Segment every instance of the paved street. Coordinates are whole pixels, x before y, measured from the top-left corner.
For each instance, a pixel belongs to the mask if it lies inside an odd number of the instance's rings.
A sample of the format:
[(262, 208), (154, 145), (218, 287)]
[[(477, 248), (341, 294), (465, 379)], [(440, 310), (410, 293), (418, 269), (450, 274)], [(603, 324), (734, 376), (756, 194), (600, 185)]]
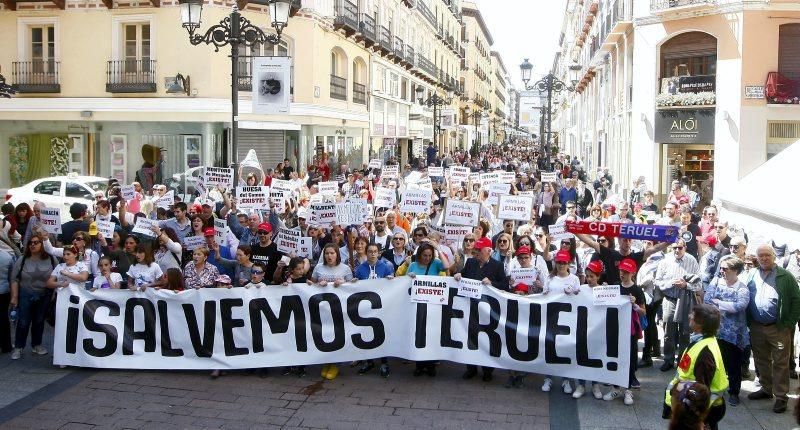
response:
[[(449, 363), (441, 366), (440, 375), (434, 378), (411, 376), (413, 366), (394, 359), (391, 378), (384, 380), (375, 374), (360, 376), (344, 365), (337, 380), (324, 382), (317, 376), (318, 366), (310, 367), (308, 376), (301, 378), (273, 374), (264, 379), (244, 372), (231, 374), (214, 381), (199, 372), (162, 372), (59, 369), (51, 365), (51, 356), (35, 357), (26, 352), (22, 360), (13, 363), (7, 354), (0, 357), (0, 383), (4, 387), (0, 395), (0, 428), (7, 429), (225, 429), (312, 428), (357, 429), (413, 428), (572, 429), (664, 429), (667, 423), (660, 419), (661, 403), (660, 391), (668, 377), (654, 368), (638, 372), (643, 388), (637, 391), (634, 407), (623, 406), (622, 400), (605, 402), (588, 397), (576, 401), (556, 390), (548, 395), (539, 390), (541, 377), (529, 377), (522, 389), (504, 389), (505, 372), (497, 371), (493, 382), (487, 384), (477, 380), (461, 381), (462, 366)], [(793, 428), (790, 414), (777, 415), (771, 412), (772, 402), (751, 402), (743, 397), (755, 387), (746, 381), (741, 407), (728, 409), (723, 428), (750, 430), (756, 429), (783, 430)], [(793, 380), (793, 392), (798, 384)]]

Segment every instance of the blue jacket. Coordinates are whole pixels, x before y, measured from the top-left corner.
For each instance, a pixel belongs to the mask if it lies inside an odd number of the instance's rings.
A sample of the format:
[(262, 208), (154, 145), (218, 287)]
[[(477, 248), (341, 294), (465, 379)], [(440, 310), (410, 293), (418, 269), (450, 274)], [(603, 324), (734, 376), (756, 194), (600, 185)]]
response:
[(563, 214), (566, 210), (566, 205), (569, 200), (577, 204), (578, 196), (577, 189), (573, 187), (569, 189), (563, 187), (559, 192), (559, 200), (561, 204), (561, 211)]
[[(394, 266), (389, 262), (381, 258), (375, 263), (375, 271), (377, 278), (384, 278), (394, 275)], [(355, 268), (355, 277), (360, 280), (370, 279), (369, 278), (371, 272), (370, 267), (368, 262), (364, 262)]]

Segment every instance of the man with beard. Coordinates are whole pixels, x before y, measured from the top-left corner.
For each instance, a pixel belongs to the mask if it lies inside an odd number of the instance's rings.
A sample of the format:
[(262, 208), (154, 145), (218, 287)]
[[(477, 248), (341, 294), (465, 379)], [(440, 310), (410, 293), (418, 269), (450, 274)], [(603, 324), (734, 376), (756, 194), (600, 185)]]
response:
[(381, 252), (391, 247), (392, 232), (387, 231), (386, 217), (380, 216), (373, 221), (374, 232), (370, 234), (368, 239), (370, 244), (374, 243), (378, 245)]

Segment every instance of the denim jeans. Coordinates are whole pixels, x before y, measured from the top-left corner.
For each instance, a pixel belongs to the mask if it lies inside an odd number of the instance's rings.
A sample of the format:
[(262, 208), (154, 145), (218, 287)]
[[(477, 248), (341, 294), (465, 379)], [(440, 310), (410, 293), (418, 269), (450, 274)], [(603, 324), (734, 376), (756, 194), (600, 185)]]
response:
[(40, 293), (35, 292), (31, 289), (22, 287), (19, 291), (18, 310), (18, 318), (15, 336), (15, 348), (25, 348), (27, 341), (28, 331), (31, 330), (31, 346), (41, 346), (47, 308), (48, 307), (53, 294), (50, 289)]

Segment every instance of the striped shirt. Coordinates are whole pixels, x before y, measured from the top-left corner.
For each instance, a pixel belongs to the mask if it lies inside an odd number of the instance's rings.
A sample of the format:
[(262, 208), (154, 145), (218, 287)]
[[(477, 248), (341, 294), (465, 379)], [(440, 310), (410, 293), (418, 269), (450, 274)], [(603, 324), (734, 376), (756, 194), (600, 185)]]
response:
[(654, 283), (664, 294), (667, 297), (674, 299), (678, 297), (678, 289), (672, 285), (674, 280), (679, 278), (686, 279), (685, 275), (694, 275), (695, 279), (691, 282), (688, 282), (687, 289), (694, 291), (700, 291), (702, 287), (700, 280), (700, 268), (699, 264), (695, 258), (686, 252), (680, 260), (676, 259), (674, 254), (669, 254), (658, 263)]

